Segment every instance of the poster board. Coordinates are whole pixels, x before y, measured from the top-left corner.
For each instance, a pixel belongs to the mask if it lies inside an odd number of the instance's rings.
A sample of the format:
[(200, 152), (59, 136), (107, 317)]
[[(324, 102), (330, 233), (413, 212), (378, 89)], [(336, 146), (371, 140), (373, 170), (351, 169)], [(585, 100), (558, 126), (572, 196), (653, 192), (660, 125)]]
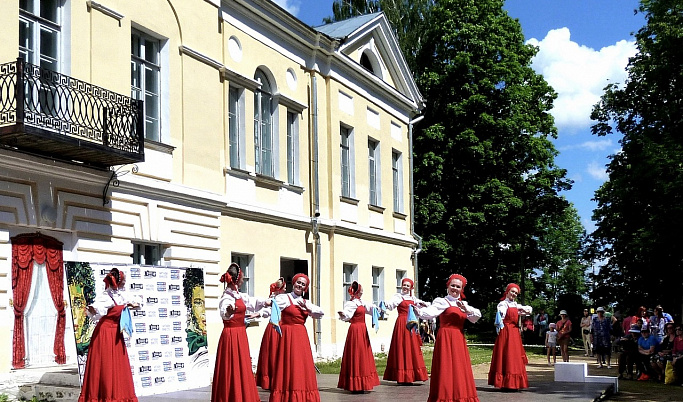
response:
[(96, 296), (104, 291), (104, 277), (114, 266), (126, 275), (125, 292), (144, 301), (142, 307), (131, 311), (133, 334), (129, 337), (124, 334), (136, 393), (141, 396), (202, 387), (210, 384), (210, 371), (207, 345), (203, 271), (199, 268), (179, 268), (175, 267), (74, 262), (64, 262), (71, 304), (80, 381), (83, 382), (88, 348), (96, 323), (92, 322), (85, 313), (85, 308), (94, 301)]

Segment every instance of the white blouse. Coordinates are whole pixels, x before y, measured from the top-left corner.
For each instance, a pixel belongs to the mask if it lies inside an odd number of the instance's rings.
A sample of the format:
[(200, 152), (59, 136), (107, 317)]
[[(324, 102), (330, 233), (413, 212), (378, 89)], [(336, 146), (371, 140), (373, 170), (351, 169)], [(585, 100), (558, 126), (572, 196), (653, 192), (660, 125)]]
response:
[(532, 307), (530, 306), (521, 305), (516, 302), (506, 298), (506, 299), (500, 302), (497, 307), (498, 312), (500, 312), (502, 318), (505, 318), (508, 308), (517, 308), (519, 313), (523, 313), (527, 315), (532, 315)]
[(387, 310), (393, 310), (398, 307), (400, 303), (407, 300), (412, 300), (416, 305), (423, 304), (428, 305), (430, 304), (419, 299), (414, 296), (400, 293), (396, 293), (385, 303)]
[[(291, 305), (290, 298), (295, 301), (303, 296), (298, 296), (293, 292), (287, 294), (280, 294), (275, 297), (275, 300), (282, 311), (286, 308)], [(308, 311), (308, 314), (313, 318), (320, 318), (324, 316), (324, 311), (318, 306), (314, 304), (309, 300), (305, 300), (305, 306)]]
[[(481, 314), (480, 310), (471, 306), (465, 301), (450, 295), (448, 295), (442, 298), (436, 298), (430, 306), (418, 309), (420, 318), (428, 320), (432, 319), (438, 316), (450, 307), (454, 307), (459, 308), (467, 314), (467, 320), (473, 323), (477, 322), (481, 318)], [(462, 306), (458, 306), (458, 301), (462, 302)]]
[(375, 306), (369, 303), (364, 302), (359, 299), (355, 299), (345, 302), (343, 310), (340, 311), (341, 315), (339, 319), (346, 322), (350, 320), (359, 306), (364, 306), (367, 314), (372, 315)]
[(227, 287), (219, 300), (219, 312), (223, 320), (228, 320), (232, 318), (233, 314), (227, 314), (227, 308), (230, 307), (235, 308), (235, 301), (238, 299), (242, 299), (246, 307), (247, 311), (256, 312), (265, 307), (266, 300), (250, 296), (249, 295)]
[(106, 315), (110, 308), (114, 307), (116, 305), (124, 305), (129, 303), (133, 304), (137, 304), (141, 307), (143, 304), (143, 300), (141, 296), (134, 295), (111, 288), (107, 288), (103, 293), (97, 296), (95, 300), (90, 306), (95, 309), (96, 313), (92, 314), (87, 308), (85, 313), (90, 317), (92, 321), (97, 322), (102, 317)]

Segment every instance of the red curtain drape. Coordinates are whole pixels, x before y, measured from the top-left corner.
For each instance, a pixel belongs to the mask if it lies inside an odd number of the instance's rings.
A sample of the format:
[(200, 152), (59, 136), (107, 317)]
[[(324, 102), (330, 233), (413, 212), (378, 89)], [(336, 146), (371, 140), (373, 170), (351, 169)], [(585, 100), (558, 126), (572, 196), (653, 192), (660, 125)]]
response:
[(25, 368), (25, 358), (26, 354), (24, 334), (24, 311), (28, 302), (27, 298), (30, 293), (33, 263), (45, 264), (51, 296), (58, 315), (54, 346), (55, 362), (59, 364), (65, 364), (66, 360), (64, 344), (64, 338), (66, 318), (63, 294), (63, 268), (63, 260), (62, 243), (52, 238), (38, 234), (18, 235), (11, 239), (12, 247), (12, 280), (14, 315), (13, 355), (12, 364), (14, 368)]

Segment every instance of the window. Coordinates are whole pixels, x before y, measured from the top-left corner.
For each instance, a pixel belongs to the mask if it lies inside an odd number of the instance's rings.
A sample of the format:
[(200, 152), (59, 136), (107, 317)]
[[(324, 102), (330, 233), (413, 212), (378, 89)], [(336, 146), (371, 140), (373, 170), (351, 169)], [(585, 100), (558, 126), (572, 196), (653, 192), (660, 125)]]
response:
[(403, 212), (403, 193), (402, 178), (401, 153), (394, 150), (392, 153), (392, 165), (393, 187), (393, 204), (394, 212)]
[(149, 265), (163, 265), (163, 249), (160, 244), (142, 243), (134, 243), (133, 262), (134, 264)]
[(397, 293), (401, 293), (401, 283), (403, 279), (407, 277), (407, 272), (404, 270), (396, 270), (396, 285)]
[(287, 182), (294, 185), (298, 183), (298, 137), (298, 121), (299, 113), (287, 112)]
[(353, 281), (357, 280), (357, 266), (353, 264), (343, 264), (343, 277), (344, 297), (344, 301), (350, 300), (350, 295), (349, 297), (348, 291)]
[(144, 101), (145, 117), (145, 138), (154, 141), (161, 142), (160, 109), (160, 41), (139, 31), (133, 30), (131, 38), (131, 97), (135, 99)]
[(379, 305), (380, 302), (384, 300), (384, 285), (383, 287), (384, 272), (383, 268), (372, 266), (372, 300), (375, 305)]
[(240, 138), (241, 134), (240, 125), (241, 115), (242, 111), (240, 107), (240, 103), (241, 93), (240, 89), (231, 86), (229, 89), (228, 110), (229, 142), (229, 164), (231, 168), (241, 168), (240, 148), (241, 142)]
[(380, 186), (380, 172), (379, 149), (379, 142), (369, 139), (368, 142), (368, 154), (369, 176), (369, 203), (372, 205), (379, 206), (381, 197)]
[(20, 0), (19, 29), (19, 54), (25, 61), (53, 71), (60, 72), (59, 64), (61, 21), (61, 13), (60, 0)]
[(271, 87), (270, 82), (262, 71), (257, 70), (254, 79), (260, 83), (261, 87), (254, 92), (254, 132), (255, 154), (255, 165), (256, 173), (272, 177), (274, 177), (272, 121), (272, 111), (273, 107)]
[(253, 282), (250, 280), (253, 276), (253, 255), (231, 253), (231, 263), (237, 263), (241, 268), (243, 277), (243, 281), (242, 285), (239, 290), (240, 292), (248, 294), (250, 296), (254, 296)]
[(341, 150), (341, 166), (342, 196), (350, 198), (353, 197), (353, 187), (352, 183), (353, 171), (353, 145), (352, 130), (343, 126), (340, 128), (341, 138), (340, 148)]

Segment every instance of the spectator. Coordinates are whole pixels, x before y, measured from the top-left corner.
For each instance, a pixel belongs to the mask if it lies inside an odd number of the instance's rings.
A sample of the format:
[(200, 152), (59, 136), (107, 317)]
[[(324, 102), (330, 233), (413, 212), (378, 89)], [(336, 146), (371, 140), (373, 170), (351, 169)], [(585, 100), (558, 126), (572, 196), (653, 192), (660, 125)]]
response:
[(549, 323), (549, 329), (546, 333), (545, 344), (547, 351), (548, 365), (551, 365), (550, 359), (551, 353), (553, 357), (553, 366), (556, 362), (556, 352), (557, 338), (556, 323)]
[(641, 336), (638, 341), (638, 348), (639, 358), (636, 363), (641, 376), (637, 377), (639, 381), (645, 381), (649, 380), (652, 374), (651, 363), (652, 357), (657, 355), (655, 353), (657, 345), (656, 339), (650, 335), (650, 330), (646, 327), (641, 329)]
[(588, 309), (584, 309), (583, 316), (580, 323), (582, 339), (585, 353), (584, 356), (589, 357), (587, 356), (593, 357), (593, 351), (591, 343), (591, 335), (592, 321)]
[(527, 315), (522, 318), (522, 336), (524, 344), (530, 344), (534, 343), (534, 335), (535, 337), (533, 319), (531, 315)]
[[(622, 337), (617, 340), (620, 350), (618, 362), (619, 368), (619, 379), (626, 379), (633, 380), (633, 368), (635, 363), (638, 358), (638, 340), (640, 336), (640, 328), (636, 325), (632, 325), (628, 332)], [(624, 377), (628, 373), (628, 378)]]
[(675, 326), (675, 334), (674, 345), (672, 351), (672, 359), (674, 366), (674, 370), (678, 375), (680, 383), (683, 373), (683, 328), (680, 323)]
[(560, 315), (561, 319), (556, 324), (558, 331), (557, 341), (561, 351), (563, 362), (568, 362), (569, 360), (568, 348), (571, 336), (572, 324), (570, 320), (568, 319), (566, 310), (561, 310)]
[(535, 328), (538, 333), (538, 339), (542, 341), (545, 339), (545, 334), (548, 330), (549, 326), (549, 319), (548, 315), (542, 307), (537, 315), (536, 313), (534, 321)]
[(672, 352), (675, 338), (674, 323), (667, 323), (665, 326), (665, 335), (660, 342), (657, 354), (658, 358), (652, 360), (652, 368), (657, 377), (660, 382), (664, 381), (665, 368), (668, 361), (672, 361)]
[(641, 321), (637, 323), (640, 325), (641, 329), (646, 328), (648, 325), (648, 317), (646, 317), (647, 313), (647, 309), (643, 306), (640, 306), (636, 312), (636, 313), (632, 318), (631, 323), (639, 321), (637, 320), (641, 320)]
[(663, 310), (661, 306), (657, 306), (653, 314), (649, 319), (651, 336), (655, 337), (660, 343), (665, 335), (665, 327), (667, 320), (663, 314)]
[(606, 359), (608, 369), (611, 369), (611, 320), (605, 317), (605, 311), (603, 307), (597, 307), (597, 316), (593, 318), (591, 326), (592, 328), (592, 338), (591, 340), (593, 344), (594, 353), (597, 357), (598, 368), (603, 368)]

